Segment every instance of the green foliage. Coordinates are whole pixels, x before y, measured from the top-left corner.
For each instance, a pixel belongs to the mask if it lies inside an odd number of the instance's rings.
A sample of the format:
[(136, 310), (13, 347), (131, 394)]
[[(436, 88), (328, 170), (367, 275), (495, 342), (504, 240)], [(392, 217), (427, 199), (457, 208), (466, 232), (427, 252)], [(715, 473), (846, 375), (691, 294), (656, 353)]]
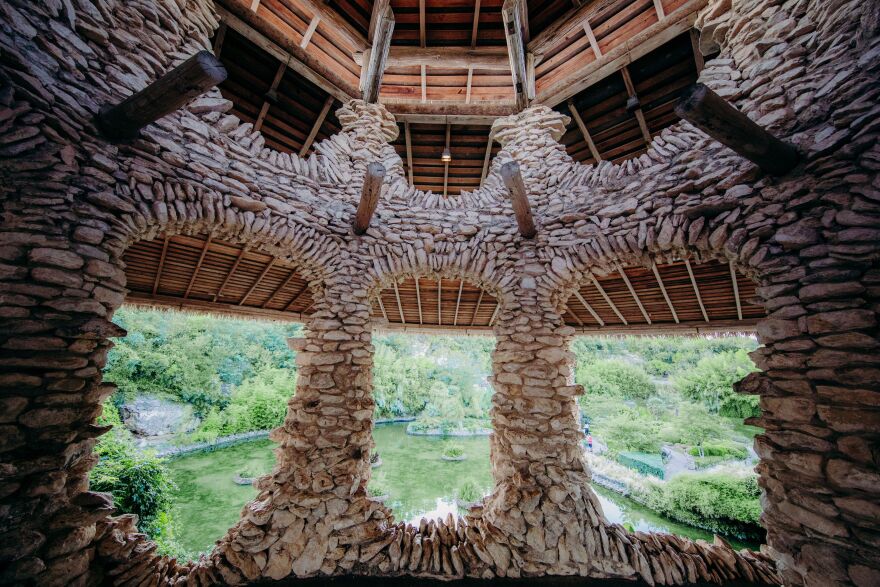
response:
[(755, 475), (740, 476), (719, 473), (680, 474), (666, 483), (656, 485), (654, 490), (647, 496), (649, 507), (667, 516), (701, 528), (747, 540), (758, 541), (763, 540), (763, 529), (758, 525), (761, 512), (760, 494)]
[(631, 452), (660, 453), (660, 441), (657, 422), (643, 410), (625, 410), (615, 415), (605, 419), (595, 425), (592, 430), (595, 435), (601, 438), (605, 442), (612, 453)]
[(679, 372), (673, 379), (676, 388), (686, 397), (701, 401), (711, 413), (734, 418), (744, 418), (760, 415), (757, 397), (737, 394), (733, 389), (734, 384), (756, 369), (745, 350), (724, 351), (714, 355), (704, 357), (691, 369)]
[(586, 395), (603, 395), (629, 399), (646, 399), (656, 391), (656, 387), (642, 368), (618, 359), (606, 359), (591, 363), (585, 363), (579, 360), (576, 372), (576, 382), (584, 386)]
[[(713, 444), (704, 444), (702, 448), (703, 456), (710, 457), (724, 457), (736, 459), (745, 459), (749, 453), (745, 447), (731, 443), (715, 443)], [(693, 456), (700, 456), (700, 451), (699, 447), (691, 447), (688, 452)]]
[(477, 484), (473, 480), (469, 479), (457, 488), (456, 500), (466, 503), (472, 503), (480, 500), (483, 496), (483, 492)]
[(444, 448), (442, 454), (444, 457), (451, 458), (459, 458), (465, 456), (464, 450), (461, 446), (455, 445), (449, 445)]
[(698, 447), (701, 456), (703, 456), (702, 447), (706, 441), (719, 438), (721, 433), (717, 417), (711, 416), (702, 404), (687, 404), (682, 407), (681, 415), (678, 421), (678, 427), (683, 443)]
[(370, 480), (367, 487), (367, 494), (372, 497), (377, 497), (389, 495), (389, 490), (383, 475), (373, 475)]
[(621, 464), (630, 468), (644, 475), (651, 475), (663, 480), (665, 472), (662, 459), (659, 454), (639, 452), (622, 452), (617, 455), (617, 461)]

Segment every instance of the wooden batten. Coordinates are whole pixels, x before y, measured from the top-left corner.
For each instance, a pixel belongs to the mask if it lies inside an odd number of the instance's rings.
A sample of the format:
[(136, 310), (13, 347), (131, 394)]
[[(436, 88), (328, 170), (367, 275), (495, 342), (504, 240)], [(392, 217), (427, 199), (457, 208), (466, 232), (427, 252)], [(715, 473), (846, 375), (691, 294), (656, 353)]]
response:
[(501, 168), (501, 176), (510, 194), (512, 205), (520, 233), (525, 238), (530, 239), (534, 237), (537, 233), (528, 200), (527, 191), (521, 173), (519, 166), (516, 162), (511, 161), (504, 164)]
[(795, 147), (777, 138), (754, 122), (748, 117), (703, 84), (697, 83), (686, 91), (675, 106), (676, 113), (711, 137), (758, 165), (763, 171), (771, 175), (783, 175), (789, 172), (798, 164), (799, 155)]
[(143, 127), (180, 108), (196, 97), (224, 81), (227, 76), (226, 70), (217, 58), (209, 51), (204, 50), (197, 53), (153, 82), (145, 88), (116, 105), (104, 107), (96, 118), (96, 123), (101, 133), (112, 141), (121, 141), (135, 139)]
[(353, 230), (355, 234), (362, 235), (366, 232), (373, 214), (377, 206), (382, 185), (386, 172), (385, 168), (382, 164), (373, 162), (368, 165), (364, 179), (361, 198), (355, 216), (353, 223)]

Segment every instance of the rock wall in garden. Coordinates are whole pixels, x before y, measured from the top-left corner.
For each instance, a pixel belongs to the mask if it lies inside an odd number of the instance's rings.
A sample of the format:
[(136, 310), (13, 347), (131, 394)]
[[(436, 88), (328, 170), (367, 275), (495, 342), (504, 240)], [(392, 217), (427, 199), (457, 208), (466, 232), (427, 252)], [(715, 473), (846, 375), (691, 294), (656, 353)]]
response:
[[(337, 112), (343, 128), (305, 159), (266, 148), (261, 134), (227, 113), (231, 107), (215, 90), (155, 124), (130, 144), (110, 145), (96, 134), (92, 118), (101, 105), (126, 97), (203, 47), (218, 24), (211, 0), (10, 0), (0, 4), (0, 569), (0, 583), (34, 585), (242, 584), (264, 578), (355, 573), (453, 578), (558, 574), (641, 579), (650, 584), (686, 584), (702, 580), (776, 582), (778, 571), (790, 584), (870, 586), (879, 583), (880, 381), (877, 326), (880, 235), (880, 148), (877, 144), (880, 52), (874, 3), (857, 0), (713, 0), (700, 17), (703, 43), (721, 51), (702, 71), (701, 80), (802, 151), (803, 163), (787, 177), (772, 178), (683, 122), (661, 132), (647, 154), (621, 164), (576, 165), (558, 142), (568, 120), (542, 105), (495, 122), (495, 136), (502, 146), (481, 189), (446, 199), (408, 186), (400, 159), (389, 144), (398, 128), (383, 107), (352, 100)], [(129, 515), (112, 517), (112, 499), (87, 488), (95, 441), (108, 430), (94, 424), (102, 402), (115, 388), (100, 380), (111, 338), (125, 334), (108, 320), (126, 297), (122, 254), (131, 243), (163, 234), (205, 234), (251, 246), (296, 265), (316, 294), (306, 337), (297, 343), (300, 376), (285, 424), (274, 432), (279, 466), (257, 482), (260, 493), (209, 555), (189, 564), (160, 557)], [(739, 391), (761, 395), (763, 434), (756, 440), (769, 546), (760, 555), (663, 535), (629, 533), (606, 521), (589, 487), (589, 472), (579, 451), (569, 342), (573, 333), (559, 316), (568, 294), (589, 275), (679, 257), (728, 258), (759, 284), (758, 293), (769, 315), (757, 328), (764, 347), (752, 354), (761, 371), (741, 382)], [(492, 463), (496, 490), (464, 518), (407, 526), (366, 496), (372, 423), (370, 299), (380, 288), (411, 274), (464, 277), (494, 294), (502, 305), (495, 327)], [(520, 238), (498, 170), (510, 159), (520, 163), (539, 233), (532, 241)], [(365, 236), (353, 236), (350, 225), (367, 164), (376, 160), (389, 169), (377, 213)]]

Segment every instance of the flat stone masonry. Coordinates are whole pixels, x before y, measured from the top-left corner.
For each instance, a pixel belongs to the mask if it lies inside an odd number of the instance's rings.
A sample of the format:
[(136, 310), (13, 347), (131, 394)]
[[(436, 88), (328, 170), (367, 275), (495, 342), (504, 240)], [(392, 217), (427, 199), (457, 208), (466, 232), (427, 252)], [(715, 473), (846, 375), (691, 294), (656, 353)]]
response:
[[(268, 578), (355, 574), (437, 577), (522, 577), (554, 574), (634, 579), (653, 585), (746, 581), (763, 584), (874, 586), (880, 584), (880, 362), (877, 315), (880, 286), (880, 123), (880, 47), (876, 3), (857, 0), (711, 0), (697, 21), (703, 47), (718, 51), (699, 78), (751, 117), (801, 149), (804, 162), (787, 177), (772, 178), (684, 122), (660, 132), (648, 153), (620, 164), (579, 165), (558, 142), (568, 120), (542, 105), (495, 122), (495, 136), (502, 146), (481, 189), (447, 198), (411, 188), (391, 145), (398, 128), (384, 107), (352, 100), (338, 111), (342, 132), (317, 144), (308, 159), (270, 150), (259, 132), (228, 113), (231, 105), (215, 90), (145, 129), (140, 139), (114, 147), (98, 137), (92, 120), (102, 104), (120, 101), (208, 44), (218, 22), (212, 0), (8, 0), (0, 4), (0, 531), (0, 583), (28, 585), (179, 585), (244, 584)], [(131, 243), (163, 234), (204, 234), (248, 245), (295, 265), (314, 290), (315, 310), (297, 347), (300, 375), (285, 423), (271, 435), (278, 444), (276, 470), (258, 481), (259, 494), (209, 555), (189, 564), (159, 556), (129, 514), (113, 517), (112, 497), (88, 490), (102, 402), (115, 388), (100, 379), (112, 338), (125, 334), (109, 320), (127, 296), (121, 255)], [(683, 257), (728, 259), (755, 281), (768, 317), (757, 328), (763, 346), (752, 355), (761, 372), (746, 377), (737, 390), (761, 396), (762, 416), (753, 422), (767, 431), (756, 439), (768, 544), (759, 554), (665, 535), (628, 532), (604, 519), (578, 446), (575, 401), (583, 391), (572, 379), (571, 335), (560, 316), (569, 293), (592, 274)], [(370, 298), (406, 275), (464, 278), (490, 291), (502, 304), (495, 325), (492, 463), (496, 489), (464, 518), (407, 525), (366, 495), (372, 437)], [(520, 237), (498, 169), (512, 159), (520, 164), (539, 234), (527, 242)], [(375, 161), (388, 169), (379, 207), (365, 236), (353, 236), (350, 225), (366, 166)]]

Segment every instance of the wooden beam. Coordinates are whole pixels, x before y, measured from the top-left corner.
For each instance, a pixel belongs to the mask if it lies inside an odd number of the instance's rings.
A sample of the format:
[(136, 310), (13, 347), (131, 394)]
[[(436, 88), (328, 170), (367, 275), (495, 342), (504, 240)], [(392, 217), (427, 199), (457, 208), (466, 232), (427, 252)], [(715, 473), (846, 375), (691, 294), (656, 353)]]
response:
[(665, 11), (663, 6), (661, 0), (653, 0), (654, 5), (657, 16), (659, 21), (662, 21), (665, 17)]
[(274, 77), (266, 94), (266, 98), (263, 103), (260, 111), (254, 125), (253, 130), (258, 131), (260, 130), (267, 114), (272, 102), (268, 97), (274, 95), (282, 79), (287, 67), (286, 63), (283, 62), (279, 64)]
[(369, 226), (371, 218), (377, 207), (382, 184), (386, 173), (386, 169), (381, 163), (373, 162), (368, 165), (365, 173), (360, 200), (353, 223), (353, 230), (356, 235), (363, 235)]
[(393, 287), (401, 321), (401, 323), (406, 324), (406, 321), (399, 293), (399, 288), (398, 290), (397, 281), (393, 282)]
[[(449, 161), (444, 161), (443, 194), (445, 198), (447, 195), (448, 181)], [(450, 149), (451, 125), (446, 123), (445, 146), (445, 150)]]
[(302, 146), (299, 152), (299, 157), (304, 157), (308, 152), (323, 124), (335, 99), (332, 95), (328, 95), (320, 112), (314, 123), (310, 132)]
[(511, 74), (515, 96), (516, 109), (521, 110), (527, 107), (529, 103), (527, 86), (528, 80), (525, 45), (523, 35), (523, 26), (521, 18), (523, 0), (505, 0), (502, 9), (502, 15), (508, 52)]
[[(563, 102), (619, 70), (622, 66), (630, 63), (647, 54), (690, 29), (695, 21), (698, 12), (707, 4), (708, 0), (689, 0), (668, 16), (664, 21), (657, 23), (619, 44), (607, 52), (600, 58), (585, 64), (558, 81), (541, 89), (536, 97), (536, 102), (553, 107)], [(528, 48), (536, 54), (542, 54), (533, 41)], [(590, 3), (582, 5), (588, 7), (603, 4), (607, 0), (599, 0), (599, 3)], [(579, 34), (582, 20), (575, 24), (574, 32)]]
[(399, 121), (406, 119), (416, 123), (423, 123), (442, 124), (448, 121), (454, 124), (473, 124), (491, 126), (498, 117), (517, 113), (511, 100), (507, 102), (491, 101), (473, 101), (468, 105), (460, 101), (454, 101), (433, 100), (429, 103), (418, 101), (418, 92), (415, 97), (406, 98), (382, 97), (382, 103), (395, 117)]
[(471, 102), (471, 96), (473, 73), (473, 66), (469, 67), (468, 66), (468, 70), (466, 86), (466, 99), (465, 103), (468, 104)]
[(243, 247), (240, 251), (232, 267), (224, 279), (217, 291), (213, 296), (212, 301), (216, 302), (221, 295), (224, 289), (236, 271), (247, 251), (247, 247)]
[(152, 294), (155, 295), (157, 294), (160, 282), (161, 277), (163, 270), (168, 248), (170, 237), (166, 235), (163, 241), (163, 245), (157, 270), (156, 276), (155, 276), (152, 290)]
[(664, 298), (669, 308), (675, 322), (679, 324), (679, 319), (671, 299), (666, 289), (658, 269), (655, 262), (651, 261), (651, 269), (660, 288)]
[(594, 16), (614, 5), (618, 0), (595, 0), (570, 9), (533, 38), (529, 43), (528, 49), (534, 53), (542, 55), (564, 43), (570, 43), (573, 37), (577, 36), (584, 23)]
[(425, 4), (426, 0), (419, 0), (419, 31), (420, 47), (426, 47), (426, 25)]
[(369, 103), (375, 103), (378, 99), (382, 79), (386, 66), (386, 62), (390, 48), (395, 22), (394, 14), (390, 6), (386, 6), (384, 13), (378, 18), (374, 34), (371, 38), (372, 45), (367, 66), (363, 91), (363, 99)]
[(307, 281), (300, 290), (285, 307), (283, 311), (290, 311), (293, 307), (306, 292), (310, 287)]
[(151, 296), (146, 293), (132, 291), (126, 295), (125, 304), (138, 307), (157, 308), (166, 308), (203, 313), (208, 313), (243, 318), (278, 321), (291, 323), (295, 322), (302, 323), (307, 317), (301, 313), (288, 312), (249, 306), (238, 306), (234, 304), (218, 303), (205, 300), (193, 299), (185, 300), (179, 297), (162, 295), (158, 296)]
[(260, 0), (252, 0), (250, 7), (250, 10), (255, 13), (257, 12), (260, 4)]
[(227, 77), (227, 73), (221, 62), (209, 51), (203, 49), (144, 88), (116, 105), (104, 105), (95, 120), (96, 124), (103, 136), (113, 142), (120, 142), (137, 138), (142, 128), (164, 116), (173, 112), (186, 105), (188, 102), (224, 81)]
[(489, 166), (491, 155), (492, 147), (494, 139), (494, 130), (492, 130), (489, 135), (483, 165), (481, 177), (481, 185), (485, 179), (488, 173)]
[(474, 312), (473, 312), (470, 326), (474, 326), (477, 318), (480, 307), (485, 291), (481, 287), (480, 294), (477, 301)]
[(624, 324), (624, 325), (628, 325), (628, 322), (607, 294), (593, 274), (589, 274), (589, 278), (594, 286), (598, 291), (602, 297), (604, 301), (608, 304), (617, 316)]
[(413, 177), (413, 164), (412, 149), (410, 125), (410, 121), (404, 121), (406, 154), (407, 158), (407, 166), (409, 182), (411, 186), (414, 184)]
[(324, 22), (326, 26), (333, 30), (336, 35), (344, 40), (344, 42), (351, 46), (352, 51), (363, 51), (369, 43), (365, 36), (346, 20), (337, 9), (329, 6), (322, 2), (313, 0), (297, 0), (305, 9), (308, 14), (319, 15)]
[(491, 327), (495, 321), (500, 309), (500, 303), (496, 301), (496, 306), (490, 319), (488, 326)]
[(534, 237), (537, 233), (529, 204), (527, 192), (520, 170), (519, 165), (515, 161), (511, 161), (504, 164), (501, 169), (501, 176), (510, 194), (512, 205), (520, 233), (524, 238), (529, 239)]
[(321, 20), (320, 15), (316, 14), (312, 18), (308, 27), (303, 36), (299, 44), (300, 48), (305, 49), (307, 48), (316, 29)]
[(594, 309), (583, 297), (580, 293), (578, 289), (573, 292), (575, 296), (578, 300), (588, 311), (594, 319), (598, 322), (600, 326), (605, 327), (605, 322), (598, 314)]
[(202, 248), (199, 258), (190, 278), (189, 282), (184, 294), (183, 298), (187, 299), (193, 287), (208, 250), (212, 240), (212, 236), (209, 234)]
[(689, 33), (695, 64), (698, 76), (701, 73), (705, 65), (705, 61), (699, 46), (699, 33), (696, 29), (692, 28)]
[(623, 268), (619, 265), (617, 265), (617, 269), (623, 280), (633, 299), (636, 303), (640, 311), (648, 324), (652, 324), (652, 321), (630, 281)]
[(285, 280), (274, 290), (265, 303), (260, 306), (265, 309), (274, 299), (279, 293), (285, 289), (297, 274), (295, 270), (291, 270), (291, 272)]
[(784, 175), (793, 169), (799, 161), (799, 155), (794, 146), (780, 140), (754, 122), (748, 117), (702, 83), (696, 83), (684, 93), (675, 106), (676, 113), (711, 137), (758, 165), (766, 173), (772, 175)]
[(423, 324), (423, 314), (421, 301), (419, 281), (419, 277), (415, 277), (415, 286), (416, 292), (418, 313), (419, 319), (419, 324)]
[[(386, 63), (387, 67), (414, 67), (423, 65), (448, 69), (464, 69), (471, 68), (481, 70), (501, 71), (506, 72), (510, 70), (510, 64), (507, 50), (503, 47), (487, 47), (477, 48), (455, 47), (435, 47), (425, 48), (401, 46), (394, 46), (390, 48)], [(365, 61), (365, 53), (359, 52), (354, 54), (353, 58), (358, 65), (362, 65)]]
[(458, 292), (457, 298), (454, 315), (453, 326), (457, 326), (457, 323), (460, 305), (462, 292), (464, 283), (464, 279), (460, 279), (460, 284)]
[(381, 297), (381, 291), (377, 296), (377, 300), (379, 304), (380, 310), (382, 314), (385, 321), (387, 322), (389, 321), (386, 309), (385, 310), (384, 304)]
[(602, 52), (591, 26), (588, 20), (583, 20), (583, 28), (589, 42), (597, 60), (602, 57)]
[(449, 123), (455, 125), (482, 126), (491, 126), (498, 117), (497, 115), (475, 115), (465, 114), (457, 115), (427, 114), (420, 114), (400, 113), (391, 111), (397, 122), (408, 122), (412, 124), (444, 124)]
[[(652, 136), (647, 126), (645, 118), (639, 102), (638, 96), (629, 71), (627, 66), (623, 66), (620, 71), (624, 81), (625, 86), (631, 102), (637, 105), (633, 110), (646, 145), (650, 147)], [(628, 107), (629, 110), (629, 102)]]
[(564, 310), (563, 314), (567, 313), (571, 315), (578, 324), (581, 327), (585, 326), (584, 325), (580, 318), (566, 305), (564, 308)]
[(367, 39), (371, 40), (373, 39), (380, 20), (386, 11), (390, 6), (390, 0), (374, 0), (371, 12), (371, 17), (368, 29)]
[(477, 43), (477, 35), (478, 31), (481, 8), (481, 0), (475, 0), (474, 16), (472, 25), (471, 44), (471, 48), (475, 48)]
[(269, 270), (273, 267), (278, 258), (272, 258), (267, 264), (254, 282), (242, 298), (238, 303), (239, 306), (242, 306), (262, 281), (264, 277), (268, 274)]
[(702, 314), (705, 321), (709, 323), (709, 318), (707, 312), (703, 303), (699, 288), (692, 269), (689, 259), (684, 259), (684, 260), (690, 279), (691, 283), (699, 305)]
[(213, 40), (212, 50), (215, 56), (219, 59), (220, 57), (228, 26), (225, 21), (221, 21), (219, 26), (215, 34), (214, 41)]
[(437, 301), (438, 309), (438, 325), (442, 325), (442, 313), (441, 309), (442, 299), (442, 277), (438, 277)]
[(742, 309), (740, 295), (738, 286), (737, 273), (733, 261), (729, 261), (729, 266), (735, 301), (736, 305), (738, 320), (743, 320)]
[(572, 100), (568, 100), (568, 107), (593, 157), (597, 163), (603, 160), (586, 126), (577, 110), (577, 109)]
[(420, 65), (421, 90), (421, 103), (427, 103), (426, 80), (426, 65)]

